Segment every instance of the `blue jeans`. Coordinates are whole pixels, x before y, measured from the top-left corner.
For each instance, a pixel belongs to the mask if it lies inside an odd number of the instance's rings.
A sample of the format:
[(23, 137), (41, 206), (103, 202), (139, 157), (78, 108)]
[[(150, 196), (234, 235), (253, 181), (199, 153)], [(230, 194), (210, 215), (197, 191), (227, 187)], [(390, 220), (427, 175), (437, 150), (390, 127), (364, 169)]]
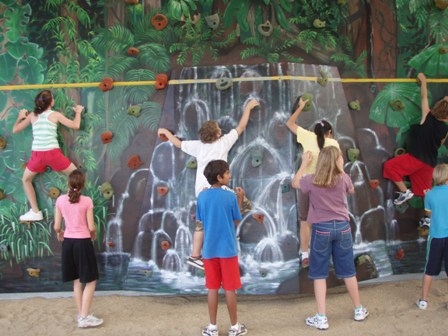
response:
[(309, 262), (309, 272), (308, 277), (311, 279), (327, 279), (330, 265), (330, 259), (332, 256), (336, 277), (341, 279), (351, 277), (356, 275), (356, 271), (354, 263), (352, 234), (351, 230), (350, 223), (346, 221), (331, 221), (312, 224), (312, 229)]

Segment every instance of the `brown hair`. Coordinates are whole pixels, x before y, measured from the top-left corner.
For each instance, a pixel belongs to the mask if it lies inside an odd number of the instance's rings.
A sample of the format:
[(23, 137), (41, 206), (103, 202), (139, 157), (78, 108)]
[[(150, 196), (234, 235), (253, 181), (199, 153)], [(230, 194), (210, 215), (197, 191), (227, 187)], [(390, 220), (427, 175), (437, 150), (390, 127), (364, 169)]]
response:
[(199, 130), (200, 140), (204, 143), (212, 143), (216, 141), (219, 137), (219, 134), (220, 128), (217, 122), (212, 120), (210, 121), (206, 121), (206, 122), (202, 124), (201, 128)]
[(340, 149), (334, 146), (328, 146), (323, 148), (320, 152), (318, 156), (316, 168), (316, 172), (314, 177), (313, 184), (322, 187), (329, 187), (335, 184), (337, 178), (343, 173), (340, 169), (337, 164), (338, 159), (341, 154)]
[(432, 115), (437, 119), (448, 119), (448, 97), (443, 97), (445, 98), (441, 99), (435, 103), (434, 107), (431, 110)]
[(70, 203), (78, 203), (81, 196), (81, 191), (84, 187), (85, 183), (85, 176), (81, 171), (76, 169), (69, 174), (68, 178), (68, 182), (69, 188), (68, 195)]
[(52, 92), (48, 90), (44, 90), (42, 91), (36, 95), (35, 100), (35, 105), (34, 112), (36, 115), (40, 114), (45, 111), (49, 108), (53, 99)]
[(218, 178), (216, 177), (220, 176), (223, 177), (225, 173), (225, 172), (229, 170), (229, 166), (227, 162), (223, 160), (213, 160), (208, 163), (204, 170), (204, 174), (209, 184), (212, 185), (216, 184), (218, 182)]

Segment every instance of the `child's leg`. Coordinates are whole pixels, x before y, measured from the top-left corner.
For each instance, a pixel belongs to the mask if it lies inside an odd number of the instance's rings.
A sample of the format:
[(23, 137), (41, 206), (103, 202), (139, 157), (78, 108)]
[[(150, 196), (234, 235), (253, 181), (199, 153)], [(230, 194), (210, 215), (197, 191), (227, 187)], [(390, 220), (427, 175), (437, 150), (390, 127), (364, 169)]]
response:
[(422, 281), (422, 294), (421, 299), (425, 301), (428, 301), (428, 298), (430, 290), (432, 283), (432, 276), (424, 274)]
[(78, 316), (81, 316), (82, 310), (82, 304), (83, 288), (83, 284), (79, 281), (81, 280), (77, 279), (73, 281), (73, 287), (74, 297), (78, 312)]
[(64, 174), (68, 175), (77, 168), (72, 162), (69, 167), (62, 171)]
[(300, 221), (300, 249), (302, 253), (306, 253), (306, 258), (308, 258), (309, 248), (311, 233), (311, 224), (305, 221)]
[(203, 246), (204, 231), (201, 229), (200, 231), (196, 230), (194, 231), (193, 238), (192, 257), (197, 258), (198, 258), (201, 256), (202, 244)]
[(228, 309), (229, 316), (231, 324), (231, 325), (235, 325), (238, 321), (237, 316), (237, 295), (235, 291), (225, 291), (227, 309)]
[(358, 282), (356, 276), (352, 276), (354, 277), (345, 278), (344, 281), (348, 292), (354, 306), (355, 307), (360, 307), (361, 305), (360, 297), (359, 293)]
[(218, 290), (216, 289), (209, 289), (208, 292), (208, 306), (209, 314), (210, 324), (215, 325), (217, 324), (217, 320), (218, 300)]
[(38, 212), (39, 210), (37, 202), (35, 190), (32, 183), (34, 178), (37, 174), (36, 172), (32, 172), (27, 168), (26, 167), (23, 175), (22, 180), (24, 191), (30, 204), (31, 209), (35, 212)]
[(90, 314), (90, 310), (92, 303), (97, 281), (95, 280), (86, 284), (82, 293), (81, 312), (80, 316), (84, 317), (89, 315)]
[(326, 315), (326, 292), (327, 288), (326, 283), (326, 279), (315, 279), (314, 282), (315, 300), (316, 298), (317, 310), (318, 314), (322, 315)]

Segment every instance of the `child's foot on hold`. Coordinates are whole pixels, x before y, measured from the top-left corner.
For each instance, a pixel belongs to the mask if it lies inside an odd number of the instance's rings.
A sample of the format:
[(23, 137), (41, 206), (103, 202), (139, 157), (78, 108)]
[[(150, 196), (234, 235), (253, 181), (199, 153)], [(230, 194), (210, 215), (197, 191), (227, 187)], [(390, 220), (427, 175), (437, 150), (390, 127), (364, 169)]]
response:
[(358, 308), (355, 308), (354, 313), (354, 320), (357, 321), (362, 321), (366, 319), (368, 316), (369, 314), (368, 309), (362, 306)]
[(236, 328), (233, 327), (235, 326), (231, 326), (228, 331), (228, 336), (239, 336), (246, 335), (247, 331), (247, 329), (245, 325), (238, 322)]
[(81, 315), (78, 319), (78, 327), (81, 328), (87, 328), (101, 326), (99, 325), (103, 324), (103, 319), (98, 318), (93, 315), (89, 315), (85, 317), (81, 317)]
[(320, 330), (325, 330), (329, 328), (328, 320), (326, 316), (321, 316), (318, 314), (317, 314), (314, 316), (306, 318), (306, 325), (314, 327)]
[(41, 211), (35, 212), (31, 209), (26, 213), (24, 214), (19, 217), (20, 221), (26, 222), (31, 221), (39, 221), (43, 219), (43, 216)]
[(404, 192), (399, 192), (399, 196), (394, 200), (394, 205), (398, 205), (397, 206), (402, 204), (410, 199), (414, 196), (414, 193), (410, 190), (408, 189)]
[(204, 265), (201, 257), (196, 257), (190, 256), (187, 261), (187, 265), (188, 264), (194, 267), (198, 268), (202, 270), (204, 270)]
[(428, 302), (427, 301), (422, 299), (418, 299), (416, 303), (416, 304), (419, 309), (426, 310), (428, 306)]

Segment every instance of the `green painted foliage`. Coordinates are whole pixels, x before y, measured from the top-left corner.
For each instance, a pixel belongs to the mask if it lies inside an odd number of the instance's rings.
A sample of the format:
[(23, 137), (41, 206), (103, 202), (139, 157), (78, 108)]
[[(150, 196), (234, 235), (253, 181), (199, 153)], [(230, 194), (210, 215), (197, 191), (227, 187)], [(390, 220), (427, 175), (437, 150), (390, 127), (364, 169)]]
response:
[(416, 69), (417, 72), (423, 72), (427, 77), (441, 78), (448, 77), (448, 42), (443, 44), (436, 44), (429, 47), (413, 57), (409, 62), (410, 66)]
[(26, 30), (27, 25), (30, 20), (32, 10), (29, 4), (21, 6), (9, 6), (6, 10), (4, 14), (5, 20), (5, 26), (7, 31), (6, 35), (8, 40), (11, 42), (16, 42), (22, 37)]

